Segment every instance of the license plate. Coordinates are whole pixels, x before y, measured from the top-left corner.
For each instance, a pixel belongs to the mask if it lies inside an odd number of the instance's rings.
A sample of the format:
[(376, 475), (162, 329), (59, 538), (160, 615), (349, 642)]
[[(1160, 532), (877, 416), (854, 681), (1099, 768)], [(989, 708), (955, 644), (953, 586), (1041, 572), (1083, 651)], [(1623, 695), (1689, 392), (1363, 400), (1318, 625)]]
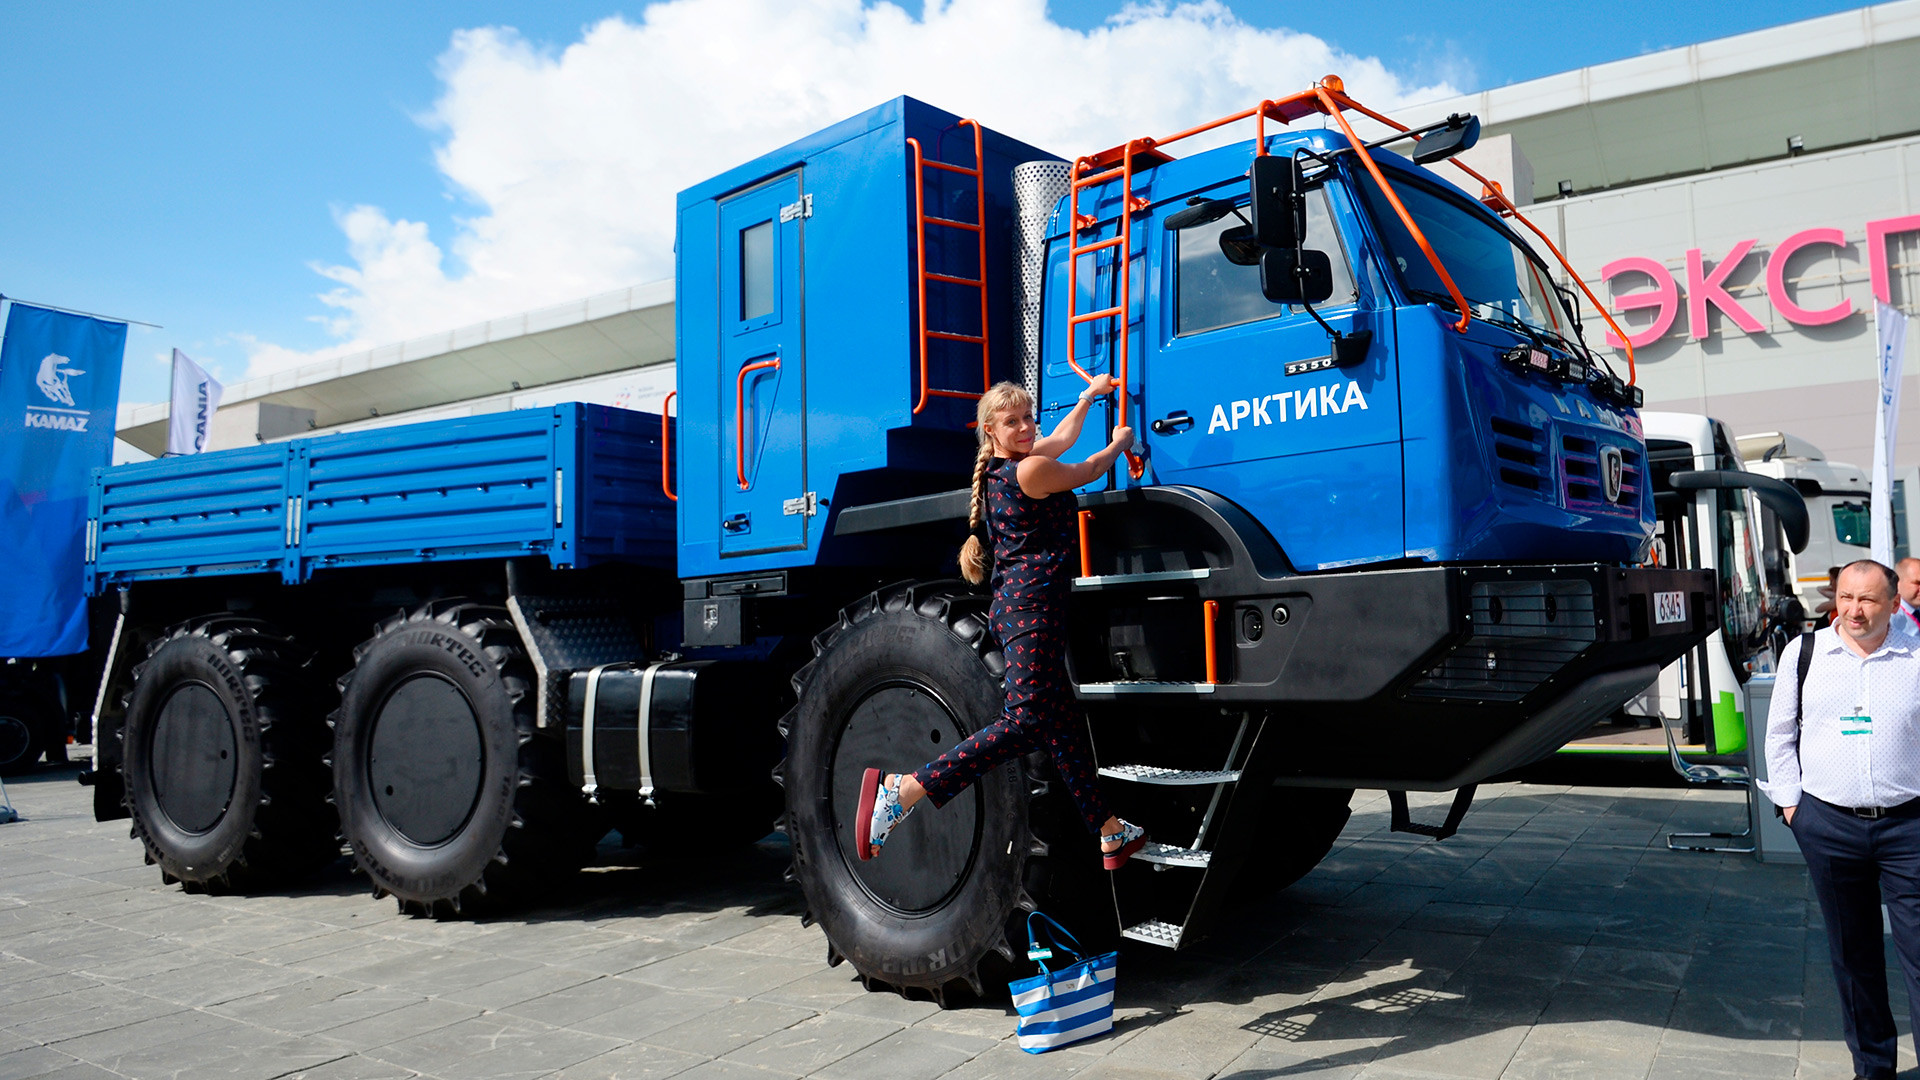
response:
[(1666, 591), (1653, 593), (1654, 609), (1654, 623), (1661, 624), (1683, 623), (1687, 621), (1686, 604), (1686, 594), (1681, 591)]

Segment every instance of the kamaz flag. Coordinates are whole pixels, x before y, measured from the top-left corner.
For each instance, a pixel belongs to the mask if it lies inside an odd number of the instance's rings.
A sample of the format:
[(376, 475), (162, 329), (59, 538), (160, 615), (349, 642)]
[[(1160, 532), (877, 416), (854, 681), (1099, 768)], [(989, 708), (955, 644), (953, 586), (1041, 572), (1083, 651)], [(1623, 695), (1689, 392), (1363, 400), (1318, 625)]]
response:
[(88, 641), (83, 575), (90, 471), (110, 464), (127, 325), (12, 302), (0, 341), (0, 657), (55, 656), (85, 651)]

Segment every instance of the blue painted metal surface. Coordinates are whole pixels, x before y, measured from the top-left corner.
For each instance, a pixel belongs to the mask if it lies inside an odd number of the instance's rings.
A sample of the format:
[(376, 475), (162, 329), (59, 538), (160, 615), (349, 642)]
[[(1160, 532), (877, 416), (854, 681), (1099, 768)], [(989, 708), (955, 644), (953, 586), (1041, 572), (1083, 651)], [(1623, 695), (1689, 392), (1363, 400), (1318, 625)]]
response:
[[(928, 159), (972, 166), (972, 134), (955, 116), (903, 96), (683, 191), (678, 199), (676, 329), (679, 416), (686, 438), (676, 443), (681, 573), (686, 577), (808, 565), (858, 556), (821, 549), (830, 515), (846, 490), (865, 501), (952, 489), (972, 468), (964, 431), (973, 418), (973, 401), (935, 397), (918, 415), (918, 304), (914, 286), (913, 172), (907, 138), (918, 138)], [(988, 130), (984, 136), (989, 305), (995, 379), (1019, 377), (1012, 243), (1012, 166), (1054, 156)], [(969, 278), (979, 270), (978, 239), (969, 231), (934, 227), (928, 232), (927, 269)], [(979, 330), (978, 292), (937, 281), (928, 290), (929, 327), (971, 333)], [(969, 346), (937, 342), (929, 351), (929, 382), (941, 388), (981, 390), (979, 352)], [(926, 183), (926, 213), (957, 220), (976, 221), (974, 179), (929, 168)], [(818, 516), (785, 512), (789, 502), (812, 491), (821, 505)], [(743, 289), (760, 258), (772, 258), (771, 281)], [(907, 436), (929, 431), (956, 434), (959, 440), (935, 444)]]
[(582, 567), (610, 561), (673, 568), (672, 507), (660, 490), (659, 416), (598, 406), (565, 405), (333, 435), (95, 470), (90, 502), (94, 544), (87, 565), (87, 586), (93, 594), (137, 580), (272, 572), (290, 584), (323, 569), (511, 556), (545, 556), (555, 567)]
[[(1450, 328), (1454, 315), (1408, 294), (1350, 186), (1357, 164), (1348, 156), (1325, 189), (1325, 217), (1335, 235), (1315, 243), (1350, 268), (1352, 289), (1318, 309), (1336, 329), (1373, 331), (1374, 344), (1362, 365), (1287, 376), (1284, 363), (1328, 355), (1327, 337), (1302, 309), (1268, 305), (1232, 325), (1179, 332), (1179, 243), (1196, 232), (1168, 233), (1162, 221), (1194, 195), (1243, 200), (1251, 142), (1163, 164), (1136, 176), (1133, 191), (1152, 205), (1133, 222), (1132, 291), (1137, 303), (1129, 327), (1133, 415), (1150, 462), (1142, 483), (1189, 484), (1218, 493), (1250, 511), (1302, 571), (1393, 561), (1635, 561), (1651, 532), (1652, 494), (1638, 481), (1645, 455), (1636, 414), (1598, 399), (1589, 389), (1517, 372), (1498, 358), (1524, 336), (1479, 319), (1463, 335)], [(1085, 386), (1067, 363), (1065, 202), (1052, 219), (1043, 323), (1041, 421), (1045, 428)], [(1115, 371), (1115, 331), (1100, 320), (1082, 325), (1072, 337), (1073, 354), (1088, 371)], [(1089, 255), (1078, 268), (1083, 312), (1114, 304), (1113, 260)], [(1081, 244), (1117, 234), (1118, 181), (1082, 193), (1081, 210), (1102, 220)], [(1599, 490), (1599, 447), (1621, 448), (1627, 471), (1621, 503), (1608, 503)], [(1334, 132), (1306, 132), (1271, 136), (1270, 152), (1333, 151), (1345, 145)], [(1394, 176), (1434, 179), (1391, 152), (1373, 155)], [(1258, 269), (1218, 262), (1208, 272), (1242, 275), (1238, 288), (1258, 293)], [(1093, 453), (1107, 439), (1108, 423), (1089, 423), (1074, 456)], [(1194, 423), (1183, 431), (1154, 434), (1151, 422), (1185, 412)], [(1458, 192), (1485, 221), (1505, 230), (1498, 217)]]

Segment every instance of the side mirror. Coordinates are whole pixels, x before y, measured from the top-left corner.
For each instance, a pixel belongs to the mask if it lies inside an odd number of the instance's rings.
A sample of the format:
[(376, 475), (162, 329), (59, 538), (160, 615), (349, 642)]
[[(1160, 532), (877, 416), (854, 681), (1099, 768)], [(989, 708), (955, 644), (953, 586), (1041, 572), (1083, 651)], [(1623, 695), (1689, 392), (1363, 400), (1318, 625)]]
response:
[(1263, 155), (1254, 159), (1250, 175), (1250, 216), (1255, 241), (1264, 247), (1290, 249), (1299, 246), (1306, 237), (1306, 203), (1302, 186), (1302, 171), (1297, 159), (1291, 156)]
[(1331, 298), (1333, 287), (1331, 260), (1326, 252), (1312, 249), (1268, 247), (1262, 250), (1260, 257), (1261, 289), (1267, 300), (1279, 304), (1320, 304)]
[(1218, 240), (1223, 255), (1230, 263), (1240, 266), (1255, 266), (1260, 264), (1262, 248), (1253, 239), (1252, 226), (1243, 224), (1224, 229), (1220, 234)]
[(1170, 231), (1176, 231), (1210, 223), (1224, 217), (1234, 209), (1231, 200), (1213, 200), (1197, 196), (1190, 200), (1186, 208), (1171, 214), (1164, 220), (1164, 228)]
[(1476, 116), (1465, 114), (1452, 114), (1444, 126), (1429, 131), (1418, 139), (1412, 151), (1412, 157), (1416, 164), (1425, 165), (1444, 160), (1476, 145), (1481, 123)]

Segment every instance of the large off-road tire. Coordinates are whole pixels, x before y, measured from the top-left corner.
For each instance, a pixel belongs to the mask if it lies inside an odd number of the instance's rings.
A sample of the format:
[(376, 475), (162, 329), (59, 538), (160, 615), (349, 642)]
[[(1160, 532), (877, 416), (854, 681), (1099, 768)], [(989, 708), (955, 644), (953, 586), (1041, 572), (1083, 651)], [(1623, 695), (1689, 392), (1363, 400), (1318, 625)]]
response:
[(216, 614), (173, 627), (135, 669), (122, 732), (122, 773), (132, 830), (168, 883), (177, 880), (192, 888), (247, 888), (281, 883), (318, 870), (339, 856), (336, 819), (327, 801), (325, 698), (309, 669), (311, 653), (271, 625), (255, 619)]
[(31, 770), (43, 751), (52, 745), (58, 729), (58, 707), (47, 696), (23, 681), (7, 679), (0, 675), (0, 776), (16, 776)]
[(799, 702), (781, 723), (789, 754), (777, 772), (786, 790), (785, 828), (794, 852), (794, 871), (811, 913), (827, 934), (830, 965), (847, 959), (868, 982), (926, 994), (943, 1004), (958, 986), (977, 994), (1007, 978), (1016, 946), (1024, 948), (1024, 915), (1039, 905), (1077, 928), (1095, 920), (1075, 918), (1101, 886), (1097, 846), (1073, 811), (1043, 754), (999, 766), (940, 810), (927, 803), (897, 828), (880, 858), (860, 861), (853, 837), (862, 770), (911, 771), (1001, 716), (1004, 662), (987, 626), (987, 598), (958, 582), (893, 585), (852, 605), (814, 641), (815, 659), (793, 677)]
[(358, 866), (372, 879), (376, 895), (395, 895), (402, 910), (439, 916), (470, 911), (486, 902), (513, 902), (577, 869), (591, 856), (594, 838), (583, 798), (567, 783), (562, 745), (535, 730), (535, 672), (507, 611), (453, 598), (390, 617), (355, 653), (355, 667), (340, 682), (341, 702), (334, 716), (333, 786), (342, 829)]

